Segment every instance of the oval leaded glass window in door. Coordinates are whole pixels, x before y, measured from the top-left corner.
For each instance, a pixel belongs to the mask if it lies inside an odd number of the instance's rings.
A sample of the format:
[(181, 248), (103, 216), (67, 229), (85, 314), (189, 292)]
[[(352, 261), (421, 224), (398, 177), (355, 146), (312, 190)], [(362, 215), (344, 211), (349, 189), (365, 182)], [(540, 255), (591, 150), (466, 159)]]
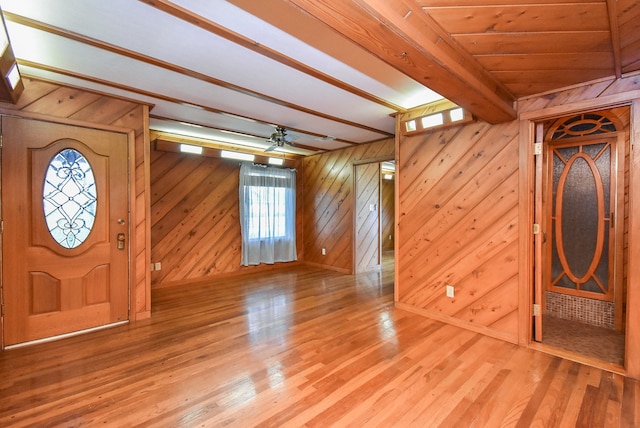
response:
[(584, 113), (571, 118), (563, 118), (556, 121), (547, 132), (547, 137), (552, 136), (551, 140), (547, 140), (548, 184), (547, 196), (542, 198), (550, 203), (547, 208), (547, 230), (551, 237), (547, 250), (547, 270), (543, 275), (548, 278), (547, 287), (548, 291), (584, 298), (610, 301), (614, 301), (614, 261), (616, 237), (615, 213), (619, 207), (618, 180), (618, 152), (616, 148), (618, 141), (616, 130), (620, 127), (615, 116), (597, 113)]
[(96, 185), (92, 168), (85, 156), (75, 149), (67, 148), (55, 154), (46, 171), (43, 192), (43, 199), (44, 213), (48, 230), (55, 241), (63, 247), (71, 249), (79, 246), (87, 239), (93, 227), (96, 213), (97, 201)]

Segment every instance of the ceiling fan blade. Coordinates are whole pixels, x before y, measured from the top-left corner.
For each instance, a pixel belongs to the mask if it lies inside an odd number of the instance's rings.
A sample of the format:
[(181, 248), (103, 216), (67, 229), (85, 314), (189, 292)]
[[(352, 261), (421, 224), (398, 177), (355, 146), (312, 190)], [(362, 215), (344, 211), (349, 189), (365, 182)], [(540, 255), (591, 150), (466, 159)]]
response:
[(265, 152), (269, 152), (274, 150), (279, 146), (276, 144), (274, 144), (271, 146), (266, 149), (265, 148)]

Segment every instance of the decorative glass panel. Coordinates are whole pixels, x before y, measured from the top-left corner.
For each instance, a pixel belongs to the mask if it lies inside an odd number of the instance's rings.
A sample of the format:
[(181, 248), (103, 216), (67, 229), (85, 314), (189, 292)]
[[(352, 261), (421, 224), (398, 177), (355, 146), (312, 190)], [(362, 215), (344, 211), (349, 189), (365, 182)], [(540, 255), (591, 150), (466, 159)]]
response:
[(579, 291), (586, 291), (601, 294), (607, 294), (609, 290), (608, 277), (609, 259), (608, 254), (610, 221), (609, 212), (611, 177), (611, 146), (605, 143), (579, 144), (575, 146), (559, 147), (553, 150), (552, 167), (552, 180), (553, 208), (551, 220), (552, 230), (552, 256), (551, 260), (552, 286)]
[(96, 186), (93, 171), (87, 159), (77, 150), (67, 148), (55, 155), (50, 163), (46, 172), (43, 193), (44, 214), (49, 231), (54, 240), (63, 247), (71, 249), (79, 246), (86, 240), (92, 230), (96, 214), (97, 202)]
[(599, 114), (589, 113), (584, 113), (566, 120), (565, 119), (551, 127), (553, 140), (583, 136), (597, 134), (617, 132), (616, 125), (610, 118)]

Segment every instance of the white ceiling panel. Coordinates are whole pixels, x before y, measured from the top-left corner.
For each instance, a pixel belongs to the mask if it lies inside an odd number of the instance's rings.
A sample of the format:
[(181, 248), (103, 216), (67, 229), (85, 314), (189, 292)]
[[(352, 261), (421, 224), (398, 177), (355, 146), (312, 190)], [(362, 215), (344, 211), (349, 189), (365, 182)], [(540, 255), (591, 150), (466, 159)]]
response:
[[(343, 39), (345, 52), (353, 52), (353, 61), (335, 57), (224, 0), (160, 2), (165, 9), (134, 0), (0, 0), (15, 53), (25, 74), (152, 104), (152, 126), (163, 132), (173, 132), (213, 140), (235, 141), (239, 145), (247, 144), (247, 139), (263, 146), (276, 125), (286, 127), (301, 145), (320, 150), (331, 150), (391, 137), (395, 131), (394, 106), (408, 107), (435, 99), (439, 96), (360, 47)], [(186, 21), (183, 16), (208, 24), (198, 26)], [(327, 27), (325, 36), (335, 38), (335, 34)], [(304, 63), (304, 67), (292, 66), (292, 62)], [(246, 41), (238, 45), (236, 36)]]
[[(52, 25), (135, 52), (211, 76), (217, 79), (304, 107), (324, 111), (334, 111), (336, 116), (365, 123), (367, 117), (393, 114), (393, 110), (382, 106), (373, 105), (361, 98), (302, 73), (264, 56), (241, 47), (232, 42), (194, 26), (185, 26), (184, 21), (161, 12), (143, 3), (120, 0), (107, 2), (91, 1), (48, 1), (36, 0), (29, 6), (16, 7), (17, 13), (27, 10), (34, 10), (34, 19), (42, 21), (50, 17), (49, 21)], [(95, 58), (94, 63), (103, 64), (97, 57), (105, 58), (98, 48), (93, 53), (71, 50), (73, 46), (60, 46), (56, 42), (48, 43), (40, 37), (29, 41), (29, 49), (40, 45), (39, 53), (48, 58), (66, 56), (71, 60), (85, 54)], [(251, 16), (223, 1), (207, 2), (208, 8), (217, 8), (222, 17), (230, 9), (240, 21)], [(118, 67), (121, 74), (135, 74), (138, 70), (130, 69), (129, 58), (119, 60), (108, 60), (107, 66)], [(29, 36), (18, 32), (15, 50), (19, 55), (27, 50), (20, 40)], [(301, 53), (305, 50), (294, 38), (288, 37), (287, 43), (294, 45)], [(329, 58), (320, 52), (315, 53), (325, 61)], [(142, 21), (136, 18), (143, 14), (148, 18)], [(269, 31), (284, 33), (270, 26)], [(14, 26), (11, 30), (15, 34), (19, 29)], [(68, 66), (75, 66), (78, 62), (71, 62)], [(366, 124), (375, 128), (375, 122)], [(252, 18), (253, 23), (262, 22)], [(6, 10), (13, 12), (13, 7)]]
[[(360, 87), (369, 92), (400, 106), (407, 108), (441, 99), (442, 96), (415, 81), (381, 61), (376, 61), (377, 70), (373, 74), (377, 77), (385, 77), (385, 80), (377, 80), (345, 63), (340, 61), (304, 42), (293, 37), (284, 31), (257, 18), (237, 7), (223, 0), (217, 0), (205, 2), (194, 0), (179, 0), (175, 3), (200, 15), (212, 21), (216, 21), (231, 30), (294, 59), (351, 85)], [(354, 44), (350, 49), (358, 49), (361, 56), (365, 51)], [(372, 54), (366, 54), (372, 58)]]
[[(255, 117), (261, 121), (296, 128), (307, 129), (311, 132), (326, 135), (325, 128), (333, 124), (331, 120), (313, 115), (256, 97), (215, 85), (159, 67), (124, 57), (71, 40), (17, 24), (9, 23), (8, 27), (13, 34), (17, 35), (14, 47), (17, 56), (25, 60), (40, 63), (45, 63), (56, 69), (71, 69), (78, 74), (106, 81), (114, 81), (121, 85), (152, 94), (161, 94), (176, 100), (236, 114), (247, 117)], [(363, 124), (371, 128), (388, 132), (393, 132), (394, 121), (387, 113), (374, 116), (368, 115), (372, 120), (364, 121), (367, 108), (372, 103), (364, 103), (363, 109), (356, 108), (352, 109), (353, 122)], [(368, 131), (363, 133), (360, 129), (340, 123), (334, 133), (336, 137), (356, 142), (362, 142), (380, 137), (384, 134)], [(30, 50), (29, 46), (34, 44), (47, 47), (46, 49)]]

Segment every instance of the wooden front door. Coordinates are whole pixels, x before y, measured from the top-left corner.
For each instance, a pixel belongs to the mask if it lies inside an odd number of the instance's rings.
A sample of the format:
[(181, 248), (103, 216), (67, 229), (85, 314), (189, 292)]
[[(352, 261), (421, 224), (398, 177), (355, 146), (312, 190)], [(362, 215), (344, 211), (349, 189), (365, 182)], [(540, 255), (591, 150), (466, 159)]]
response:
[(2, 117), (3, 148), (2, 153), (2, 204), (4, 229), (2, 250), (3, 262), (3, 289), (5, 306), (4, 329), (4, 346), (12, 345), (106, 325), (128, 319), (129, 294), (128, 267), (128, 197), (127, 135), (123, 134), (25, 119)]

